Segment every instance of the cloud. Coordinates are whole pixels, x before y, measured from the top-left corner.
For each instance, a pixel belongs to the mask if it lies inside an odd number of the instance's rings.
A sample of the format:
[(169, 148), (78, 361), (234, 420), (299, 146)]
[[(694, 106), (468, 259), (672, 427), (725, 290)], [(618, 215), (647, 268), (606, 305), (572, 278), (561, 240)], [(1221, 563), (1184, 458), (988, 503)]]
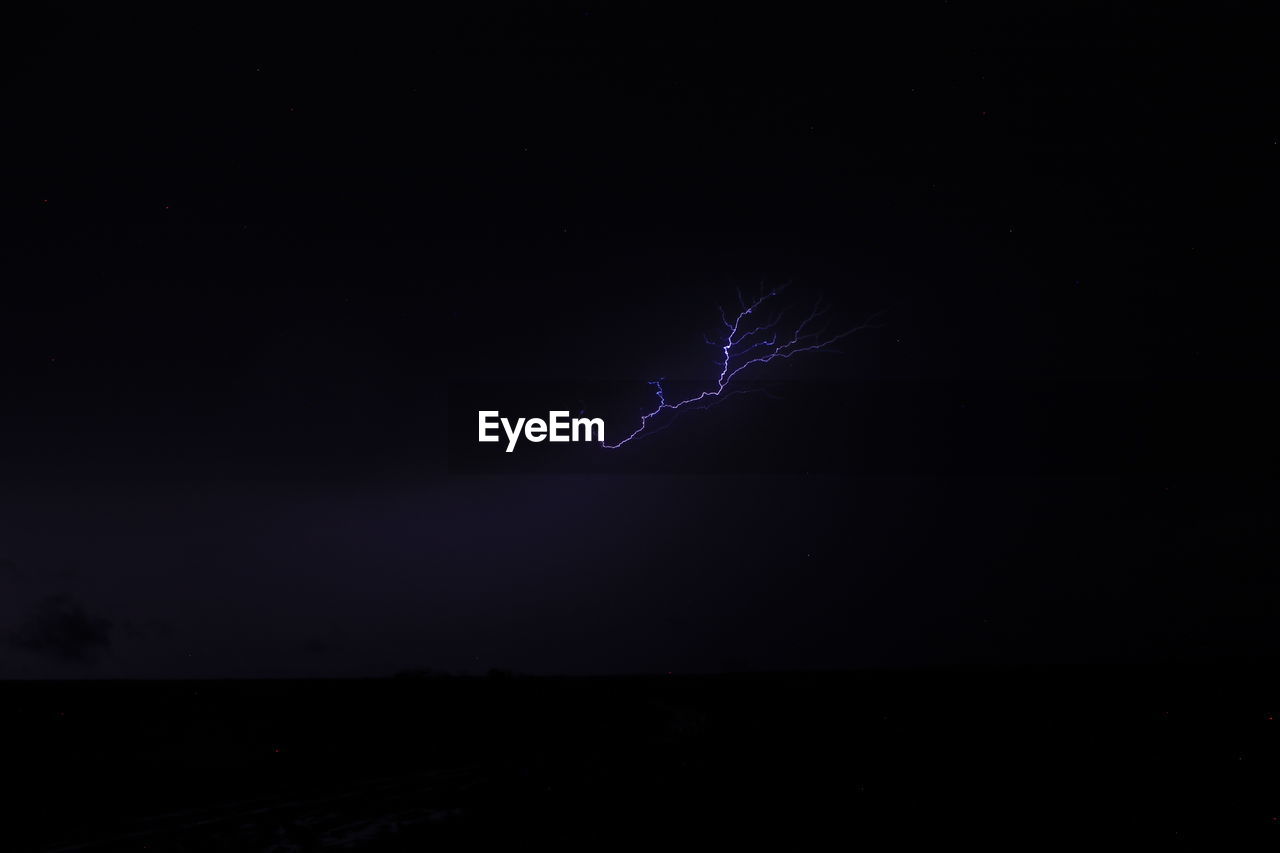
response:
[(13, 560), (9, 559), (0, 559), (0, 579), (4, 579), (15, 584), (25, 584), (28, 578), (25, 572), (21, 570)]
[(313, 655), (330, 655), (342, 650), (345, 646), (345, 634), (340, 627), (335, 624), (324, 634), (315, 636), (307, 640), (302, 647), (303, 651)]
[(14, 648), (64, 662), (92, 662), (99, 652), (110, 647), (113, 625), (109, 620), (88, 614), (70, 595), (58, 594), (45, 597), (34, 606), (23, 623), (8, 636), (8, 644)]

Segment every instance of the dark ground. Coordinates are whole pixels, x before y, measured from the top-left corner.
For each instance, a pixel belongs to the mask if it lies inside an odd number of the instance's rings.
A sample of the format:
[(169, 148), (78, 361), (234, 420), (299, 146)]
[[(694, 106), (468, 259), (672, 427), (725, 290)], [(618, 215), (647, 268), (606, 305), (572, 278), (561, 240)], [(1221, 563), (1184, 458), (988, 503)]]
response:
[(6, 776), (22, 780), (9, 820), (15, 850), (304, 850), (340, 846), (377, 850), (421, 849), (443, 841), (575, 840), (610, 846), (637, 838), (667, 844), (702, 838), (711, 841), (966, 843), (1109, 839), (1155, 847), (1274, 843), (1280, 828), (1280, 724), (1274, 662), (1195, 668), (1058, 668), (576, 679), (413, 675), (357, 681), (16, 682), (0, 683), (3, 725), (24, 736), (7, 740)]

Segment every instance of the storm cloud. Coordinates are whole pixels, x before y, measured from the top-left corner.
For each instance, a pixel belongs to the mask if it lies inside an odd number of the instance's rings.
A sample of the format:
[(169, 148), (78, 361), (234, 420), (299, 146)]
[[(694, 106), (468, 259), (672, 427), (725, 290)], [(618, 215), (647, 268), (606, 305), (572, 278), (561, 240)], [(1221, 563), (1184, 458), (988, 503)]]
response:
[(110, 620), (86, 612), (82, 605), (67, 594), (53, 594), (45, 597), (34, 605), (23, 622), (8, 635), (7, 642), (13, 648), (59, 661), (75, 663), (93, 663), (100, 653), (110, 647), (113, 626)]

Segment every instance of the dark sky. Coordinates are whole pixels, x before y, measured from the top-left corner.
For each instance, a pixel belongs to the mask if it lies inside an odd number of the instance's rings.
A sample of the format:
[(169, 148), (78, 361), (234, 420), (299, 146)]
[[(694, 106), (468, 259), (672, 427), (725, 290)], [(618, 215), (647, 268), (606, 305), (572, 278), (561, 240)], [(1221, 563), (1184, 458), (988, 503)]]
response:
[[(1272, 425), (1277, 96), (1267, 84), (1269, 24), (1240, 4), (1007, 7), (938, 1), (832, 11), (609, 4), (466, 4), (416, 15), (342, 9), (122, 11), (55, 6), (5, 26), (0, 319), (0, 676), (13, 677), (341, 676), (504, 668), (531, 673), (705, 672), (969, 663), (1143, 662), (1276, 655), (1279, 590), (1268, 555), (1277, 513)], [(769, 393), (735, 399), (615, 454), (573, 444), (562, 452), (475, 456), (470, 432), (477, 394), (573, 407), (610, 410), (609, 429), (645, 411), (651, 378), (715, 379), (704, 337), (737, 294), (789, 283), (786, 299), (824, 298), (837, 325), (880, 319), (830, 353), (768, 367)]]

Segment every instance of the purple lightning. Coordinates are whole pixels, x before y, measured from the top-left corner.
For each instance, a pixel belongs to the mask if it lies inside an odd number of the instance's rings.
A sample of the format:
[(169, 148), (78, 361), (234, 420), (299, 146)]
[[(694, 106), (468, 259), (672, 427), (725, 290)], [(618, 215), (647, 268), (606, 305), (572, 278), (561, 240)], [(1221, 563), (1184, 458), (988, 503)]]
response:
[(708, 344), (720, 350), (721, 354), (716, 363), (720, 369), (715, 388), (677, 402), (667, 401), (661, 379), (647, 383), (656, 387), (658, 407), (641, 417), (640, 425), (630, 434), (615, 444), (601, 443), (605, 449), (616, 449), (647, 434), (654, 434), (663, 428), (650, 429), (651, 421), (664, 412), (704, 408), (744, 391), (730, 388), (730, 383), (747, 368), (794, 356), (802, 353), (827, 350), (838, 341), (860, 331), (874, 327), (875, 314), (860, 325), (829, 335), (825, 325), (815, 329), (815, 324), (827, 312), (819, 299), (809, 313), (793, 330), (790, 337), (779, 342), (778, 327), (788, 308), (783, 308), (773, 313), (768, 321), (752, 326), (751, 318), (785, 288), (779, 287), (762, 294), (748, 305), (738, 292), (740, 311), (731, 322), (721, 305), (720, 314), (725, 331), (722, 343), (706, 338)]

